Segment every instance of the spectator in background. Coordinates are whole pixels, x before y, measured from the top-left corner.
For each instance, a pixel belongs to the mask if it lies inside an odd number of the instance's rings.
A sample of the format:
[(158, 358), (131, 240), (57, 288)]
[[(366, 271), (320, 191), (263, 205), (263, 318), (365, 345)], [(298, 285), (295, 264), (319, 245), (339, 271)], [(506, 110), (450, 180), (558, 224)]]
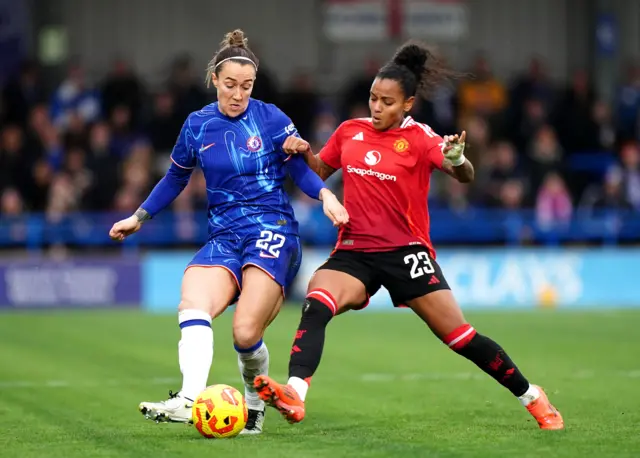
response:
[(10, 80), (3, 89), (2, 98), (3, 107), (4, 111), (3, 122), (7, 124), (15, 124), (21, 127), (26, 127), (28, 117), (32, 108), (46, 99), (46, 95), (44, 91), (44, 86), (40, 78), (39, 71), (36, 63), (28, 61), (23, 63), (19, 74), (17, 77)]
[[(340, 98), (342, 102), (339, 115), (341, 120), (349, 119), (349, 115), (352, 109), (356, 105), (361, 104), (363, 100), (368, 100), (371, 87), (371, 82), (375, 77), (380, 67), (380, 61), (376, 58), (372, 57), (366, 60), (363, 72), (355, 76), (345, 85)], [(367, 118), (371, 115), (365, 104), (367, 111)]]
[(502, 83), (493, 76), (488, 60), (483, 55), (479, 55), (476, 59), (471, 73), (474, 75), (473, 79), (469, 79), (462, 81), (459, 87), (459, 103), (460, 115), (459, 120), (462, 124), (469, 116), (478, 115), (484, 117), (492, 121), (496, 121), (496, 116), (500, 114), (506, 107), (508, 102), (506, 89)]
[(545, 125), (537, 131), (529, 146), (528, 153), (528, 172), (531, 182), (532, 195), (537, 195), (545, 176), (550, 172), (560, 172), (562, 167), (563, 150), (559, 143), (555, 132), (550, 125)]
[(500, 190), (500, 205), (504, 210), (512, 211), (521, 210), (523, 207), (525, 196), (525, 187), (521, 180), (515, 179), (511, 179), (504, 183)]
[(64, 172), (69, 178), (71, 185), (76, 196), (76, 205), (78, 210), (91, 210), (89, 193), (93, 186), (94, 177), (92, 171), (87, 167), (86, 160), (86, 154), (83, 149), (76, 147), (68, 150), (65, 160)]
[(493, 146), (490, 155), (492, 160), (480, 171), (483, 176), (481, 179), (478, 191), (479, 197), (479, 201), (491, 206), (500, 206), (502, 203), (502, 188), (510, 181), (514, 179), (520, 180), (524, 184), (524, 180), (522, 174), (519, 169), (518, 159), (513, 145), (506, 141), (500, 141)]
[[(339, 123), (338, 119), (330, 109), (325, 107), (318, 115), (314, 121), (313, 130), (309, 138), (313, 151), (320, 151), (325, 144), (338, 127)], [(335, 173), (325, 181), (327, 185), (339, 199), (342, 199), (342, 170)], [(286, 190), (295, 193), (304, 199), (297, 191), (297, 187), (290, 183), (290, 187), (289, 185)], [(313, 200), (309, 203), (314, 205), (318, 202)], [(367, 108), (367, 117), (371, 115)], [(354, 108), (358, 110), (359, 104)]]
[(173, 202), (171, 206), (172, 211), (175, 212), (176, 218), (175, 218), (173, 230), (179, 240), (192, 240), (197, 232), (197, 225), (195, 211), (194, 189), (191, 180), (190, 181), (182, 192)]
[(325, 109), (319, 113), (315, 119), (313, 124), (312, 131), (308, 137), (312, 145), (313, 151), (319, 151), (326, 143), (337, 128), (339, 124), (338, 120), (331, 110)]
[(6, 188), (1, 192), (0, 199), (0, 213), (5, 217), (14, 217), (22, 215), (24, 210), (24, 206), (23, 201), (20, 194), (17, 189), (13, 188)]
[(600, 191), (595, 197), (591, 205), (594, 209), (601, 210), (632, 210), (633, 206), (626, 197), (626, 192), (624, 185), (623, 175), (619, 169), (612, 169), (606, 174), (604, 183)]
[(587, 73), (584, 69), (574, 73), (570, 87), (566, 90), (560, 102), (555, 115), (555, 123), (560, 142), (568, 152), (587, 152), (595, 147), (588, 132), (595, 128), (592, 108), (595, 102), (595, 94)]
[(561, 176), (555, 172), (550, 172), (545, 176), (536, 198), (536, 220), (539, 228), (545, 231), (557, 229), (565, 227), (570, 223), (573, 211), (573, 204), (565, 183)]
[(531, 140), (539, 129), (548, 123), (549, 114), (541, 100), (533, 98), (525, 101), (523, 109), (523, 115), (518, 119), (511, 120), (510, 123), (517, 122), (517, 124), (510, 124), (513, 126), (508, 130), (507, 134), (516, 147), (518, 151), (525, 151), (529, 145)]
[(0, 214), (2, 217), (2, 225), (0, 225), (0, 233), (8, 240), (9, 244), (14, 244), (18, 245), (23, 244), (26, 240), (28, 231), (27, 228), (27, 222), (21, 217), (25, 216), (25, 208), (24, 203), (20, 194), (15, 188), (8, 188), (0, 192)]
[(43, 128), (41, 139), (43, 148), (42, 150), (43, 156), (48, 162), (54, 170), (58, 170), (62, 167), (63, 159), (64, 161), (65, 148), (60, 138), (60, 135), (57, 129), (52, 125), (48, 125), (44, 130)]
[(188, 55), (184, 55), (177, 58), (172, 65), (170, 79), (169, 77), (168, 88), (175, 100), (175, 109), (177, 116), (181, 119), (185, 119), (191, 112), (199, 110), (211, 99), (204, 90), (202, 81), (198, 79), (194, 76), (192, 58)]
[(51, 190), (48, 201), (46, 211), (47, 219), (51, 222), (55, 223), (63, 219), (66, 214), (79, 210), (80, 196), (74, 188), (73, 182), (70, 176), (63, 171), (55, 176), (51, 184)]
[(111, 131), (109, 125), (105, 122), (98, 122), (91, 128), (90, 133), (88, 163), (89, 168), (93, 171), (93, 185), (90, 191), (91, 200), (93, 209), (100, 210), (110, 210), (114, 201), (114, 197), (119, 187), (120, 179), (120, 165), (118, 161), (118, 157), (114, 154), (111, 148)]
[(46, 210), (48, 198), (54, 176), (54, 170), (49, 161), (43, 158), (38, 160), (34, 166), (31, 183), (29, 187), (25, 189), (25, 193), (24, 197), (27, 203), (28, 209), (35, 212), (42, 212)]
[(52, 127), (50, 120), (47, 106), (43, 104), (36, 104), (31, 110), (28, 116), (27, 124), (24, 129), (25, 135), (25, 144), (27, 149), (37, 155), (42, 155), (44, 151), (44, 140), (47, 130)]
[[(282, 110), (293, 120), (302, 138), (310, 138), (310, 136), (315, 117), (319, 108), (319, 96), (314, 90), (311, 74), (303, 71), (299, 71), (293, 76), (291, 87), (289, 91), (285, 92), (281, 106)], [(255, 96), (253, 97), (263, 101), (260, 97)]]
[(72, 63), (68, 69), (67, 77), (54, 93), (51, 103), (51, 116), (55, 125), (63, 131), (67, 130), (69, 126), (72, 114), (76, 113), (84, 123), (91, 123), (97, 120), (101, 115), (101, 106), (99, 92), (86, 86), (84, 70), (80, 64), (76, 63)]
[(592, 115), (593, 127), (584, 134), (591, 137), (588, 141), (594, 150), (599, 151), (614, 151), (617, 143), (617, 131), (612, 112), (611, 107), (605, 100), (597, 100), (593, 106), (592, 111)]
[[(259, 66), (259, 72), (253, 86), (251, 97), (268, 103), (272, 103), (278, 105), (280, 102), (280, 94), (275, 76), (273, 74), (265, 63), (266, 59), (260, 61)], [(263, 55), (260, 50), (256, 42), (252, 42), (251, 47), (255, 54), (256, 55)]]
[(143, 86), (128, 62), (123, 59), (119, 58), (113, 61), (113, 67), (104, 82), (102, 88), (102, 96), (104, 112), (104, 116), (108, 119), (112, 117), (113, 111), (119, 106), (123, 106), (127, 107), (131, 115), (133, 125), (138, 126), (140, 119), (140, 112), (142, 105), (144, 94)]
[(636, 138), (638, 122), (638, 113), (640, 109), (640, 65), (634, 62), (629, 64), (627, 69), (626, 80), (621, 86), (619, 90), (618, 96), (617, 117), (619, 126), (619, 133), (623, 141)]
[(30, 180), (31, 170), (36, 159), (35, 154), (31, 154), (26, 150), (24, 142), (24, 133), (18, 125), (8, 125), (1, 131), (0, 158), (0, 188), (13, 187), (22, 195), (30, 185)]
[(110, 148), (116, 157), (121, 158), (126, 158), (135, 142), (139, 138), (132, 125), (131, 113), (126, 105), (118, 105), (113, 109), (111, 119), (110, 117), (111, 139)]
[(446, 193), (444, 193), (444, 199), (445, 197), (447, 207), (453, 211), (453, 212), (463, 214), (471, 209), (472, 205), (471, 198), (470, 200), (471, 187), (455, 180), (446, 180)]
[(467, 134), (467, 140), (466, 142), (468, 146), (465, 152), (465, 156), (472, 160), (475, 165), (477, 163), (479, 168), (484, 167), (487, 160), (487, 153), (492, 139), (490, 127), (485, 118), (478, 116), (473, 116), (468, 118), (463, 126), (462, 130), (466, 130)]
[(87, 130), (85, 122), (78, 112), (73, 111), (69, 113), (67, 126), (63, 134), (63, 144), (66, 149), (77, 148), (85, 148), (88, 143)]
[[(167, 158), (173, 147), (179, 134), (183, 121), (177, 113), (175, 109), (175, 100), (173, 94), (167, 91), (161, 91), (153, 97), (153, 109), (150, 121), (145, 130), (147, 135), (153, 146), (156, 155), (160, 158)], [(162, 167), (163, 174), (167, 167)]]
[(623, 146), (620, 152), (620, 163), (612, 167), (609, 173), (616, 173), (621, 181), (621, 185), (624, 191), (624, 195), (627, 200), (636, 210), (640, 210), (640, 154), (639, 147), (637, 142), (626, 142)]
[(524, 115), (523, 109), (529, 100), (536, 100), (540, 102), (545, 112), (549, 112), (553, 106), (555, 95), (555, 90), (549, 78), (543, 61), (541, 57), (536, 56), (531, 59), (527, 72), (517, 77), (512, 87), (511, 91), (509, 109), (509, 117), (513, 120), (514, 124), (520, 124)]

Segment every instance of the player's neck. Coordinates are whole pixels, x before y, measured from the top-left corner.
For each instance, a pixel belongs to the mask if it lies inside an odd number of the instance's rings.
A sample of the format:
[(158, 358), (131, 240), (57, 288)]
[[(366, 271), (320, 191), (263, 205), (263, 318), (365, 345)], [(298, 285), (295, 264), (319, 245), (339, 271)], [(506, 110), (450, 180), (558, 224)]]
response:
[(402, 126), (403, 120), (400, 121), (396, 123), (395, 123), (383, 130), (380, 130), (380, 132), (386, 132), (394, 130), (399, 128)]
[(231, 119), (235, 119), (239, 118), (245, 114), (248, 110), (249, 109), (249, 105), (247, 105), (246, 109), (241, 113), (238, 114), (234, 116), (230, 116), (223, 108), (221, 104), (218, 101), (217, 105), (217, 108), (219, 112), (220, 113), (224, 116)]

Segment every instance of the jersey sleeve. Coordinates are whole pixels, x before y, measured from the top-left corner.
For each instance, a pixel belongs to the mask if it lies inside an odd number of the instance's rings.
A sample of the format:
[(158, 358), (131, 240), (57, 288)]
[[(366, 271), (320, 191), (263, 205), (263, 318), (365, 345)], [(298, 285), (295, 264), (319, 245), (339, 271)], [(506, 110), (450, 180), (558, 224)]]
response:
[[(282, 146), (286, 138), (293, 135), (300, 138), (300, 136), (292, 120), (287, 115), (274, 105), (270, 105), (269, 132), (274, 146), (278, 151), (282, 151)], [(289, 159), (290, 155), (286, 158)]]
[(444, 139), (436, 133), (428, 126), (424, 124), (419, 124), (421, 131), (423, 143), (423, 146), (427, 161), (431, 167), (439, 170), (443, 170), (444, 158), (443, 150), (444, 148)]
[(341, 139), (344, 128), (341, 124), (336, 131), (332, 134), (327, 142), (320, 152), (319, 155), (320, 159), (326, 164), (332, 168), (337, 170), (341, 168), (341, 153), (342, 155), (341, 146)]
[(174, 164), (183, 169), (192, 169), (196, 167), (197, 163), (197, 159), (194, 148), (190, 141), (191, 136), (190, 129), (190, 118), (188, 118), (183, 125), (175, 145), (171, 154), (171, 159)]

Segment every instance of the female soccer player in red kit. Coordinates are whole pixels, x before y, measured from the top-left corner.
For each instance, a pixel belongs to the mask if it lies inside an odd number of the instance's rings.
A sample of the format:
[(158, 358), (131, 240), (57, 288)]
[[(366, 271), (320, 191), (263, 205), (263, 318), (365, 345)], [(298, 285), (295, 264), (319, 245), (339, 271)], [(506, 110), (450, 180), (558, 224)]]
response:
[(472, 362), (515, 395), (537, 421), (541, 429), (563, 429), (563, 419), (540, 387), (529, 383), (506, 353), (497, 343), (476, 331), (465, 319), (435, 259), (436, 254), (429, 237), (429, 213), (426, 205), (431, 173), (438, 168), (463, 183), (472, 182), (474, 175), (473, 165), (464, 157), (465, 134), (440, 137), (427, 126), (416, 122), (408, 115), (417, 94), (427, 95), (430, 89), (452, 74), (440, 66), (423, 45), (409, 42), (400, 48), (392, 60), (379, 71), (371, 87), (369, 105), (372, 118), (347, 120), (337, 129), (317, 157), (310, 152), (308, 143), (298, 139), (288, 145), (288, 153), (303, 152), (311, 168), (324, 179), (339, 169), (343, 170), (345, 206), (350, 216), (350, 222), (340, 230), (335, 250), (311, 279), (290, 358), (288, 383), (282, 386), (266, 376), (256, 376), (255, 386), (261, 398), (277, 409), (292, 423), (301, 421), (305, 414), (304, 400), (312, 377), (320, 362), (327, 325), (336, 314), (366, 306), (368, 298), (384, 286), (389, 292), (395, 306), (410, 307), (447, 346)]

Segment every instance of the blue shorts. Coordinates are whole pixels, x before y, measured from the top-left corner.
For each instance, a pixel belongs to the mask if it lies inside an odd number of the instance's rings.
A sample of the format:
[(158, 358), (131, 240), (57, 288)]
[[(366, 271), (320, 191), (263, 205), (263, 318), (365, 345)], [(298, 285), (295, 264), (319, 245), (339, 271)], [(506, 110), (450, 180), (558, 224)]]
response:
[(283, 291), (287, 290), (295, 278), (300, 267), (302, 254), (299, 236), (295, 234), (282, 234), (269, 230), (263, 230), (254, 234), (250, 234), (240, 239), (235, 236), (217, 237), (211, 240), (197, 252), (187, 267), (200, 266), (226, 268), (234, 277), (239, 289), (242, 290), (242, 270), (248, 266), (255, 266), (261, 269), (283, 287)]

